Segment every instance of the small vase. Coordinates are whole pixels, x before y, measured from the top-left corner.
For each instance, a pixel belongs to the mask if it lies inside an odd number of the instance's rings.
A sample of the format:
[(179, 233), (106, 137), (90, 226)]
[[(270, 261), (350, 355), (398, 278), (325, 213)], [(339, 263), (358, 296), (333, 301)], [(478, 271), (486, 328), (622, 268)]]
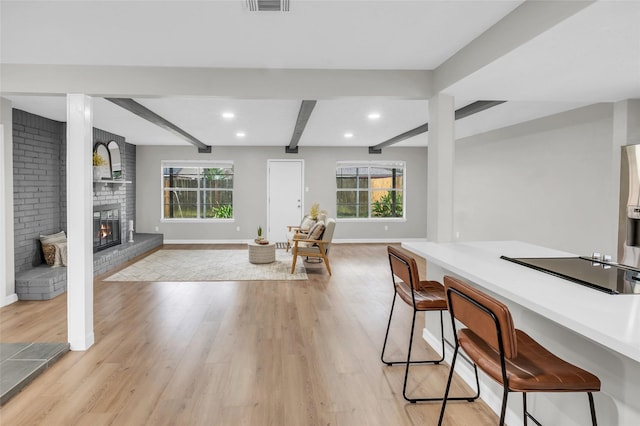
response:
[(104, 178), (111, 178), (109, 168), (108, 166), (93, 166), (93, 180), (100, 180)]

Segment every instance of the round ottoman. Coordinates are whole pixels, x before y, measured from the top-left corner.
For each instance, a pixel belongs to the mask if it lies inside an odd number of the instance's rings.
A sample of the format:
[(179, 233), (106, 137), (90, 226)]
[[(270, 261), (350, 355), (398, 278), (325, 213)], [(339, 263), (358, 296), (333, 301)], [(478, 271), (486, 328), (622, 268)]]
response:
[(267, 244), (258, 244), (254, 242), (249, 242), (248, 244), (249, 262), (255, 264), (260, 264), (271, 263), (275, 261), (275, 242), (271, 242)]

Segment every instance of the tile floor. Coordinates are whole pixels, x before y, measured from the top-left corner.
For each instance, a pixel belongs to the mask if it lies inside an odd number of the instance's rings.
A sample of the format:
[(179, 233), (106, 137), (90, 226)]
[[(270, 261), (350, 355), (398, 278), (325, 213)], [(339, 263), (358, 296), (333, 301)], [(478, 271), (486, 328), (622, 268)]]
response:
[(7, 401), (47, 368), (63, 356), (69, 349), (69, 343), (0, 343), (0, 406)]

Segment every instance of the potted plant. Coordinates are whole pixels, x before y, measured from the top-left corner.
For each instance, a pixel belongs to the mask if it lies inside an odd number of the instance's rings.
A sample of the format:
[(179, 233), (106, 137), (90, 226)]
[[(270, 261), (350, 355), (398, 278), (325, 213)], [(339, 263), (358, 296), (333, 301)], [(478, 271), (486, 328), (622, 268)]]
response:
[(110, 172), (109, 171), (109, 167), (106, 159), (96, 152), (94, 152), (92, 157), (93, 169), (93, 176), (94, 180), (100, 180), (104, 176), (109, 177)]
[(262, 229), (260, 225), (257, 230), (257, 238), (255, 239), (256, 243), (261, 244), (266, 244), (269, 242), (266, 242), (266, 241), (262, 235)]
[(320, 212), (320, 208), (319, 203), (313, 203), (310, 209), (309, 215), (312, 219), (317, 220), (318, 216), (318, 215)]

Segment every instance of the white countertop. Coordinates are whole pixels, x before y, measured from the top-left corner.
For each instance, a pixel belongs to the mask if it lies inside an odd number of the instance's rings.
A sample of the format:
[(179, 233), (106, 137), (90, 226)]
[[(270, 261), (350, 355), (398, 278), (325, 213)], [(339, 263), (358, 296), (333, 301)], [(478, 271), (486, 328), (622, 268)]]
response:
[(574, 257), (578, 255), (515, 241), (494, 241), (492, 242), (436, 243), (423, 242), (403, 243), (403, 247), (425, 258), (428, 263), (434, 263), (451, 272), (549, 319), (589, 339), (626, 356), (640, 363), (640, 294), (623, 294), (611, 295), (501, 259), (501, 255), (512, 257)]

